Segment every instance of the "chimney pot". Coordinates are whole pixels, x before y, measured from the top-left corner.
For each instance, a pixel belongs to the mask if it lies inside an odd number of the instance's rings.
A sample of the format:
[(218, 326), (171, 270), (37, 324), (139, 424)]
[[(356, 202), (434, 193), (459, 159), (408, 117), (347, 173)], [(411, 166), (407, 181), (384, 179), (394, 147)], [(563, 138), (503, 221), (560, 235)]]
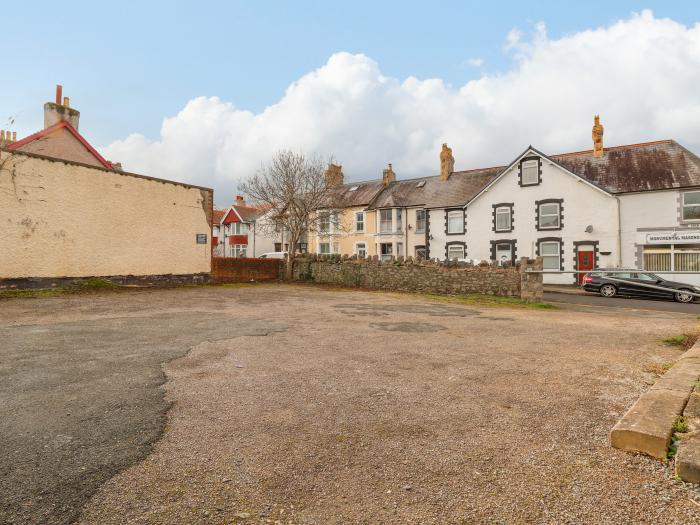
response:
[(61, 105), (62, 95), (62, 85), (56, 85), (56, 103), (57, 105)]
[(69, 97), (63, 97), (63, 106), (68, 107), (70, 107), (70, 101)]
[(235, 198), (237, 207), (238, 206), (244, 206), (245, 204), (245, 200), (243, 196), (239, 195), (238, 194)]
[(12, 137), (11, 142), (16, 142), (17, 132), (15, 131), (13, 132), (12, 133)]

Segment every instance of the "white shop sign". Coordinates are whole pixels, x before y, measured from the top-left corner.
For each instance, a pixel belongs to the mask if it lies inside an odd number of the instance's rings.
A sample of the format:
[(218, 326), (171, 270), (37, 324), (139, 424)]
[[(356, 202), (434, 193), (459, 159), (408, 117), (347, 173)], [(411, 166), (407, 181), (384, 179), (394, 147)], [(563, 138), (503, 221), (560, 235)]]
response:
[(681, 232), (677, 231), (664, 231), (649, 233), (646, 234), (646, 244), (673, 244), (696, 243), (700, 243), (700, 230), (695, 230), (691, 231), (685, 231)]

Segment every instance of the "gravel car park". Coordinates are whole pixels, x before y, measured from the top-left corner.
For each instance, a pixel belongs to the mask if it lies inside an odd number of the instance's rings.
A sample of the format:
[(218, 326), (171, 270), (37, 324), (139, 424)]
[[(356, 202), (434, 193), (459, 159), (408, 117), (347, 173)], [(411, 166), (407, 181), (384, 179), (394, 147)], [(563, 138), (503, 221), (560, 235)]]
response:
[(0, 301), (0, 474), (0, 524), (163, 524), (298, 523), (699, 523), (700, 493), (673, 479), (667, 465), (610, 448), (609, 429), (655, 378), (648, 367), (675, 360), (682, 351), (659, 343), (661, 338), (695, 329), (697, 314), (561, 306), (555, 309), (435, 300), (420, 296), (276, 285), (186, 288)]

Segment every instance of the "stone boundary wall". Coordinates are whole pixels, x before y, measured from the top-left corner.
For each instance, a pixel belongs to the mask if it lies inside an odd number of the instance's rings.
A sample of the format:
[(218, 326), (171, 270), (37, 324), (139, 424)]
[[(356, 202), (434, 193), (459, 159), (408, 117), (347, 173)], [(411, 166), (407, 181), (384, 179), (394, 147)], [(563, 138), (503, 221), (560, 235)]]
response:
[(280, 269), (283, 265), (282, 259), (236, 258), (212, 257), (212, 280), (216, 283), (231, 283), (257, 281), (276, 280), (280, 278)]
[[(335, 255), (313, 255), (295, 259), (293, 263), (293, 280), (297, 281), (330, 284), (348, 287), (442, 294), (467, 294), (471, 293), (518, 297), (528, 301), (541, 301), (543, 292), (541, 273), (527, 274), (526, 269), (542, 270), (541, 257), (536, 260), (521, 259), (516, 266), (499, 266), (495, 264), (475, 265), (451, 262), (444, 263), (432, 260), (415, 260), (411, 257), (382, 262), (376, 256), (368, 259)], [(284, 276), (284, 265), (280, 266), (280, 277)]]

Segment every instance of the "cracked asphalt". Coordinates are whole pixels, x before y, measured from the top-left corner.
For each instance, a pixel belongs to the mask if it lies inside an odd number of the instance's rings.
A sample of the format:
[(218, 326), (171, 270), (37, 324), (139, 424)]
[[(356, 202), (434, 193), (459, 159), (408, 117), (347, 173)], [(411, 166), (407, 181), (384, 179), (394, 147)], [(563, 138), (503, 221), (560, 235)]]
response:
[[(118, 306), (111, 317), (52, 322), (53, 310), (62, 308), (64, 300), (20, 300), (20, 306), (33, 305), (34, 322), (26, 324), (10, 315), (10, 301), (0, 302), (3, 324), (10, 320), (20, 324), (0, 327), (0, 463), (0, 524), (62, 524), (74, 522), (81, 508), (98, 486), (124, 468), (145, 457), (164, 427), (166, 412), (170, 405), (164, 400), (161, 386), (166, 380), (161, 364), (181, 356), (201, 342), (245, 336), (263, 336), (282, 327), (281, 323), (223, 318), (209, 312), (147, 313), (140, 316), (120, 317)], [(89, 302), (95, 297), (84, 296), (83, 300)], [(126, 297), (113, 296), (118, 302)]]

